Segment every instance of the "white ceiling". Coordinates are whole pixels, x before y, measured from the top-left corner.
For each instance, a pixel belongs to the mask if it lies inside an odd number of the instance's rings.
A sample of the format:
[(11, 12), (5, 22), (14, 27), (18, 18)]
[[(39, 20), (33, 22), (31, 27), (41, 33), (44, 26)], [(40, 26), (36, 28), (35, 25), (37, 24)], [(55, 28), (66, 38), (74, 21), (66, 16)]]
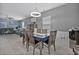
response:
[(35, 7), (36, 8), (40, 11), (38, 12), (41, 12), (54, 8), (64, 4), (66, 3), (0, 3), (0, 15), (3, 16), (11, 16), (19, 18), (28, 17), (29, 17), (31, 12), (34, 11)]

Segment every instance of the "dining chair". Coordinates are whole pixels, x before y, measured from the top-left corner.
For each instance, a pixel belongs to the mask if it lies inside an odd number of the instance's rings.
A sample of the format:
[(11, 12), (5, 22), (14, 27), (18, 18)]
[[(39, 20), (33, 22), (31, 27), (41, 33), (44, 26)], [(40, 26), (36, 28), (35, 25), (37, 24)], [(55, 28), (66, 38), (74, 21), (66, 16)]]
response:
[(42, 29), (42, 33), (45, 34), (47, 34), (47, 29)]
[(37, 29), (37, 33), (41, 33), (41, 29)]
[(78, 53), (74, 47), (72, 50), (74, 54), (74, 55), (78, 55)]
[[(29, 29), (24, 29), (23, 32), (23, 37), (22, 41), (23, 45), (26, 45), (27, 51), (29, 51), (29, 41), (28, 34), (27, 33)], [(25, 43), (26, 43), (27, 44), (25, 44)]]
[(34, 28), (32, 24), (28, 24), (30, 25), (27, 25), (27, 29), (31, 31), (32, 31), (32, 34), (34, 32)]
[[(54, 46), (54, 51), (56, 51), (56, 47), (55, 47), (55, 39), (56, 39), (56, 34), (57, 34), (57, 31), (50, 31), (50, 36), (49, 36), (49, 39), (45, 42), (45, 44), (42, 44), (48, 48), (48, 54), (50, 54), (50, 48), (52, 44)], [(45, 45), (46, 44), (46, 45)]]
[(30, 29), (26, 30), (25, 35), (25, 39), (27, 51), (29, 51), (29, 41), (28, 30)]
[(39, 41), (35, 40), (33, 36), (33, 33), (30, 31), (28, 31), (28, 35), (29, 41), (29, 46), (31, 44), (33, 47), (33, 56), (35, 52), (35, 49), (38, 45)]

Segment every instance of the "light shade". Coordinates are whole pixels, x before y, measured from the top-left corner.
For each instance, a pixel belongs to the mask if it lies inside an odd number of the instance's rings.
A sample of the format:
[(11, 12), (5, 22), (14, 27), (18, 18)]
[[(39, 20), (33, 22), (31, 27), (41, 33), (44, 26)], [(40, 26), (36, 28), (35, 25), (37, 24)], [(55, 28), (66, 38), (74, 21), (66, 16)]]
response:
[(31, 12), (31, 16), (34, 17), (40, 17), (41, 15), (41, 13), (39, 12)]

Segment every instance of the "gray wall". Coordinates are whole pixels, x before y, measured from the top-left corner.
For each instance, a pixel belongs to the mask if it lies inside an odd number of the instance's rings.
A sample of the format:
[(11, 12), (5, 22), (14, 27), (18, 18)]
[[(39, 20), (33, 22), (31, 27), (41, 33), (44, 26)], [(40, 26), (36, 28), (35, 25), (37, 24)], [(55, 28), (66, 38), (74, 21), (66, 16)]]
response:
[(79, 4), (74, 4), (76, 3), (72, 4), (74, 3), (70, 4), (68, 4), (58, 7), (54, 9), (53, 9), (43, 12), (41, 17), (37, 19), (37, 23), (39, 28), (42, 28), (42, 18), (46, 16), (51, 16), (51, 30), (55, 29), (61, 31), (68, 31), (69, 28), (75, 27), (79, 26), (79, 10), (78, 12), (79, 8)]

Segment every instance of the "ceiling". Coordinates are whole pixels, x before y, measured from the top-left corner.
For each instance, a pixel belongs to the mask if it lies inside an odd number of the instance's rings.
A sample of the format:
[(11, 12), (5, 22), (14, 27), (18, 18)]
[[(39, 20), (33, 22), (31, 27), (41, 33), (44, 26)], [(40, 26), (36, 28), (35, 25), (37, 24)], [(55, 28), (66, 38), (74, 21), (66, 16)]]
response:
[(20, 19), (24, 18), (25, 17), (29, 17), (31, 12), (34, 11), (35, 8), (37, 8), (39, 12), (42, 12), (50, 9), (55, 8), (59, 6), (66, 4), (64, 3), (0, 3), (0, 15), (1, 17), (8, 16), (14, 17)]

